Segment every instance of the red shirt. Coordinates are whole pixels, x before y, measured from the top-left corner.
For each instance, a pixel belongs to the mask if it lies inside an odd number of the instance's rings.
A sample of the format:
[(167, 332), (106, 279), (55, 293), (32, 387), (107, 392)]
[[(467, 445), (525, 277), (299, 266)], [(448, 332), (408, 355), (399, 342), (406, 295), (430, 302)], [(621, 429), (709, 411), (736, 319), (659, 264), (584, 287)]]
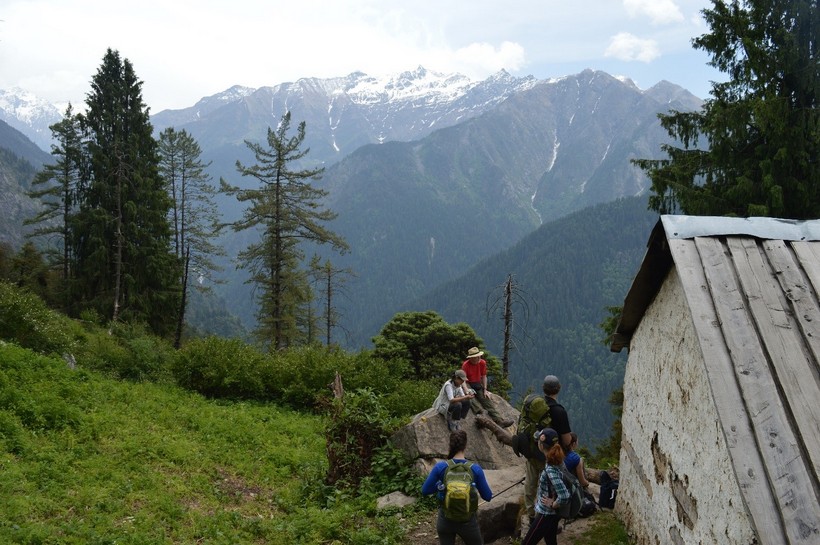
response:
[(466, 374), (468, 383), (482, 383), (482, 377), (487, 376), (486, 365), (486, 361), (482, 358), (476, 363), (472, 363), (471, 359), (465, 360), (462, 365), (462, 369)]

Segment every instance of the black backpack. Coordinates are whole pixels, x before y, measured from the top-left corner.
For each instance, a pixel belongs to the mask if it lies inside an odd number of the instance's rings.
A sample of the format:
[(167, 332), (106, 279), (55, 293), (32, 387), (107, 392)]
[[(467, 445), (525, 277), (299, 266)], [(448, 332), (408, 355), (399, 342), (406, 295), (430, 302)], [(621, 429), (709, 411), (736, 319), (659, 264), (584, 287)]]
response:
[[(576, 476), (570, 473), (562, 463), (559, 468), (564, 484), (569, 491), (570, 495), (570, 499), (568, 503), (562, 505), (559, 509), (558, 513), (561, 518), (569, 520), (577, 518), (582, 507), (584, 498), (583, 494), (583, 490)], [(547, 483), (551, 495), (555, 493), (551, 483), (548, 478)]]
[(607, 508), (611, 509), (615, 507), (615, 502), (617, 498), (619, 482), (617, 479), (612, 479), (607, 471), (600, 471), (600, 492), (598, 504), (601, 508)]
[(584, 496), (580, 510), (577, 517), (584, 518), (591, 516), (597, 512), (598, 508), (593, 495), (585, 490), (584, 493), (583, 491)]
[(550, 409), (544, 396), (537, 394), (531, 394), (526, 397), (520, 414), (516, 433), (512, 439), (512, 448), (517, 456), (545, 461), (543, 453), (538, 448), (533, 434), (550, 425), (551, 421)]

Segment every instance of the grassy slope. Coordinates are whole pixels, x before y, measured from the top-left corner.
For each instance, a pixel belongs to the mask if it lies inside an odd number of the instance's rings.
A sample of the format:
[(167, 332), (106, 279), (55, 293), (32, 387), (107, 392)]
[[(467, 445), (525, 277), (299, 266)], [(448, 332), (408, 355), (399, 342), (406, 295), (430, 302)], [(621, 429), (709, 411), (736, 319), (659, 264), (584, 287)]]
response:
[(46, 358), (12, 345), (0, 344), (0, 543), (245, 543), (276, 542), (299, 543), (368, 541), (366, 533), (386, 533), (386, 529), (368, 528), (374, 523), (358, 521), (354, 509), (361, 511), (361, 504), (335, 508), (331, 517), (318, 505), (312, 506), (302, 482), (320, 481), (327, 468), (322, 418), (262, 404), (214, 402), (175, 387), (114, 381), (86, 371), (70, 371), (61, 360)]
[[(94, 372), (68, 369), (62, 359), (45, 357), (0, 340), (0, 543), (99, 544), (249, 544), (264, 543), (413, 544), (412, 529), (420, 520), (435, 520), (435, 508), (427, 501), (394, 517), (392, 512), (376, 513), (373, 495), (333, 489), (322, 484), (327, 471), (324, 418), (267, 404), (210, 400), (174, 386), (113, 380)], [(619, 543), (623, 529), (617, 521), (595, 520), (597, 542)]]

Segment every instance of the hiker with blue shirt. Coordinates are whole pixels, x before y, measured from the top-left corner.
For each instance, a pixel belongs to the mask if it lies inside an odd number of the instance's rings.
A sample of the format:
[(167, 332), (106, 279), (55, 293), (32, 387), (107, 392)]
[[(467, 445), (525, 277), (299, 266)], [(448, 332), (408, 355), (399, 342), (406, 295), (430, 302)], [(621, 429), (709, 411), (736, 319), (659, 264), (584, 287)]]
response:
[(539, 478), (537, 498), (535, 504), (535, 517), (520, 545), (535, 545), (543, 538), (546, 545), (557, 545), (557, 539), (560, 518), (559, 509), (570, 502), (570, 492), (563, 480), (561, 470), (565, 455), (559, 440), (559, 435), (553, 428), (544, 428), (538, 434), (538, 448), (544, 455), (546, 459), (546, 465)]
[(589, 487), (589, 483), (586, 477), (583, 459), (577, 451), (578, 443), (578, 435), (574, 432), (570, 433), (571, 438), (568, 451), (564, 462), (566, 467), (569, 472), (577, 477), (580, 484), (585, 491)]
[(441, 545), (455, 545), (455, 536), (460, 536), (465, 545), (483, 545), (483, 540), (475, 511), (477, 504), (471, 509), (472, 513), (467, 521), (458, 521), (449, 519), (446, 515), (446, 510), (444, 502), (446, 476), (451, 461), (455, 464), (470, 464), (468, 468), (473, 478), (473, 486), (477, 492), (477, 496), (486, 501), (490, 501), (493, 495), (482, 468), (476, 463), (468, 462), (464, 453), (467, 443), (467, 435), (465, 430), (458, 430), (450, 433), (448, 460), (443, 460), (436, 463), (422, 486), (422, 495), (439, 494), (440, 505), (436, 525), (437, 534)]

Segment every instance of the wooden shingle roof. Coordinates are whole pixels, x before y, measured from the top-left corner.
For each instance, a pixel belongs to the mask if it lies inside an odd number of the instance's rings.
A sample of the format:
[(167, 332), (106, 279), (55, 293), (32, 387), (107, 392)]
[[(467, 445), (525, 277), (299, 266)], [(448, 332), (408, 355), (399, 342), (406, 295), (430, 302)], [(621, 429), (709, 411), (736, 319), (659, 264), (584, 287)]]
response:
[(611, 349), (619, 352), (628, 343), (671, 267), (675, 267), (685, 294), (689, 312), (692, 317), (712, 393), (743, 497), (762, 544), (820, 544), (820, 295), (820, 220), (796, 221), (767, 218), (727, 218), (662, 215), (650, 238), (647, 253), (625, 300), (622, 316)]

